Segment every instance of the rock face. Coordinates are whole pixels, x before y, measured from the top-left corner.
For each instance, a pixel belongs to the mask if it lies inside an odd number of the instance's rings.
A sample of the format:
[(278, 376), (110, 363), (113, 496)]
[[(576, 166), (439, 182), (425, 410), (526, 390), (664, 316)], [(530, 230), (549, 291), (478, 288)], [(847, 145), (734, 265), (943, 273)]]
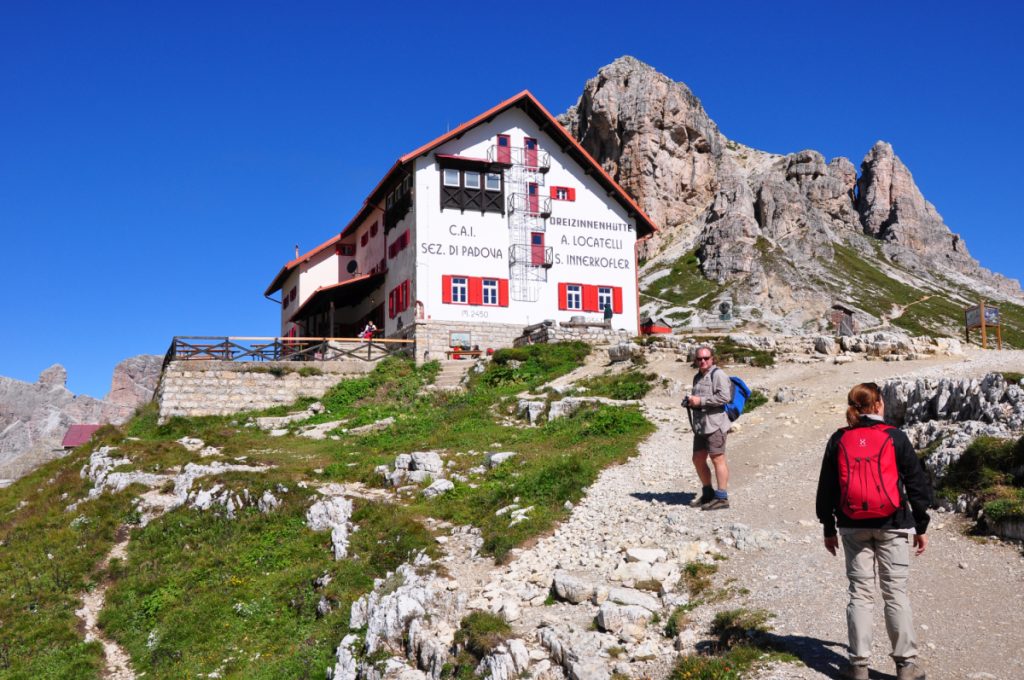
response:
[(152, 400), (161, 373), (163, 358), (157, 355), (140, 355), (123, 360), (114, 367), (110, 391), (105, 398), (107, 402), (128, 408), (133, 411)]
[(103, 400), (83, 395), (75, 395), (66, 388), (67, 372), (59, 363), (43, 371), (36, 383), (30, 383), (0, 376), (0, 478), (14, 479), (61, 454), (60, 444), (68, 428), (74, 424), (107, 423), (121, 424), (129, 419), (137, 408), (151, 399), (159, 376), (162, 357), (143, 355), (122, 361), (115, 369), (110, 394)]
[[(875, 143), (858, 168), (847, 158), (826, 159), (817, 151), (805, 150), (783, 156), (760, 151), (725, 138), (687, 85), (673, 81), (632, 57), (623, 57), (603, 68), (586, 84), (578, 102), (559, 119), (580, 142), (635, 199), (662, 230), (641, 247), (649, 261), (644, 273), (655, 275), (689, 251), (696, 250), (703, 276), (729, 288), (740, 317), (756, 307), (756, 318), (789, 332), (821, 317), (837, 297), (845, 303), (843, 275), (829, 272), (837, 244), (852, 247), (865, 259), (877, 260), (877, 247), (893, 265), (912, 271), (925, 282), (944, 287), (942, 273), (970, 283), (987, 296), (1024, 301), (1019, 283), (982, 268), (917, 187), (909, 171), (886, 142)], [(669, 312), (649, 302), (643, 312), (655, 315)]]

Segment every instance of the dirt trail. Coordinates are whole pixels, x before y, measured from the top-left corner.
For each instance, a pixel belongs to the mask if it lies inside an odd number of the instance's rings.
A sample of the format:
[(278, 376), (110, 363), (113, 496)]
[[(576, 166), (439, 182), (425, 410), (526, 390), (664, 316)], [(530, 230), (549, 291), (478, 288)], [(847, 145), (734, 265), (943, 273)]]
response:
[[(786, 665), (763, 672), (759, 678), (808, 678), (835, 677), (835, 668), (846, 658), (845, 581), (842, 557), (829, 555), (822, 546), (821, 528), (814, 515), (814, 497), (823, 448), (832, 431), (844, 424), (845, 392), (858, 382), (925, 374), (982, 375), (991, 370), (1023, 370), (1024, 353), (1019, 352), (973, 353), (968, 361), (954, 357), (895, 363), (863, 360), (840, 366), (828, 364), (788, 364), (769, 370), (735, 368), (748, 382), (772, 395), (781, 386), (793, 387), (801, 397), (785, 405), (772, 402), (741, 420), (741, 430), (730, 436), (728, 449), (731, 466), (732, 509), (715, 514), (757, 529), (784, 531), (790, 539), (767, 550), (732, 551), (720, 568), (720, 578), (749, 589), (749, 594), (720, 606), (763, 608), (775, 613), (774, 630), (802, 658), (806, 666)], [(1019, 547), (965, 536), (963, 519), (933, 510), (928, 551), (911, 562), (911, 595), (922, 658), (931, 678), (997, 678), (1007, 680), (1024, 677), (1024, 565)], [(879, 601), (877, 606), (872, 678), (895, 677)], [(682, 474), (665, 487), (682, 484), (683, 489), (695, 489), (696, 478), (681, 451)], [(679, 374), (679, 364), (662, 363), (654, 368), (667, 375)], [(675, 395), (663, 395), (653, 400), (672, 399)]]
[[(98, 625), (98, 619), (105, 603), (105, 598), (109, 583), (105, 582), (82, 594), (82, 607), (74, 612), (82, 622), (86, 642), (97, 640), (101, 643), (104, 652), (105, 666), (103, 677), (109, 680), (135, 680), (136, 676), (131, 665), (130, 656), (119, 644), (104, 636)], [(119, 531), (118, 540), (101, 563), (100, 570), (105, 570), (114, 558), (122, 560), (126, 558), (128, 544), (130, 540), (130, 532), (126, 526)]]

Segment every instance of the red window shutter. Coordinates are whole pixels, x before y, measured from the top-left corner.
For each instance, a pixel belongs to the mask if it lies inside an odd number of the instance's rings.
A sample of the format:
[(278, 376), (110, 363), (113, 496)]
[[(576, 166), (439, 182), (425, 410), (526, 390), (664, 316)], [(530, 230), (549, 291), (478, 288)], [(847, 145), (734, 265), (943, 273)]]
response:
[(448, 304), (452, 303), (452, 275), (442, 275), (442, 302)]
[(550, 198), (554, 199), (558, 199), (557, 198), (558, 187), (554, 186), (550, 187)]
[(567, 288), (568, 284), (564, 283), (558, 283), (558, 308), (561, 310), (568, 310), (567, 297)]
[(395, 290), (392, 290), (389, 294), (389, 302), (388, 306), (389, 310), (389, 318), (395, 318)]
[(498, 279), (499, 306), (505, 307), (509, 306), (509, 279)]
[(408, 228), (401, 236), (401, 244), (400, 248), (402, 249), (406, 248), (409, 244), (410, 240), (410, 234)]
[(612, 287), (613, 301), (613, 311), (616, 313), (622, 313), (623, 309), (623, 292), (621, 287)]
[(407, 280), (402, 283), (401, 287), (402, 291), (402, 303), (401, 308), (403, 312), (408, 309), (410, 301), (410, 282), (411, 281)]
[(599, 306), (598, 290), (597, 286), (585, 285), (582, 288), (582, 305), (583, 311), (593, 312), (596, 311), (600, 311)]
[(568, 198), (567, 200), (571, 201), (575, 201), (575, 188), (568, 188)]
[(468, 304), (473, 305), (482, 305), (482, 277), (468, 277)]

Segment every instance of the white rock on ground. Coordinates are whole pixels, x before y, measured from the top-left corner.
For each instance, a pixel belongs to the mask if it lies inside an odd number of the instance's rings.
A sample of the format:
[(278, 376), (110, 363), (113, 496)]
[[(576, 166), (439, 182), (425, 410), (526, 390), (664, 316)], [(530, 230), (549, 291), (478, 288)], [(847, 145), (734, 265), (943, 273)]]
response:
[(347, 557), (348, 537), (351, 527), (349, 522), (353, 509), (352, 501), (341, 496), (335, 496), (316, 501), (307, 511), (306, 516), (307, 524), (311, 530), (317, 532), (331, 530), (332, 548), (336, 561)]

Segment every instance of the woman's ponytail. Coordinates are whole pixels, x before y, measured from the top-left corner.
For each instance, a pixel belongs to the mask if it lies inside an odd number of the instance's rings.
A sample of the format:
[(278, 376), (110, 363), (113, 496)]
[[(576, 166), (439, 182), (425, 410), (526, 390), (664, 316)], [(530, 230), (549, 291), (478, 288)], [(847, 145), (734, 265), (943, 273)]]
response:
[(875, 382), (858, 384), (851, 389), (848, 395), (848, 407), (846, 413), (846, 420), (850, 426), (856, 425), (862, 415), (874, 413), (882, 397), (880, 389)]

